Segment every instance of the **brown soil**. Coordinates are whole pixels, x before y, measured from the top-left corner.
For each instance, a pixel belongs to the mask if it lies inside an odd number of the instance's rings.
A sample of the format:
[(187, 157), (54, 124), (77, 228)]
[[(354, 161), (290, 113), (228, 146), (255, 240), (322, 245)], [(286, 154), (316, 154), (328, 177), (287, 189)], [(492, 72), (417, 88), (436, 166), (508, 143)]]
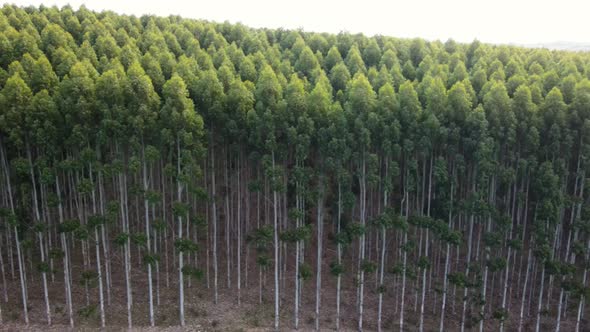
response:
[[(228, 290), (226, 275), (219, 273), (219, 304), (213, 305), (213, 288), (207, 288), (206, 281), (192, 281), (185, 289), (186, 327), (179, 327), (178, 317), (177, 274), (170, 274), (170, 288), (166, 287), (165, 274), (161, 273), (160, 305), (156, 307), (156, 327), (149, 328), (146, 272), (139, 266), (135, 264), (132, 273), (132, 284), (134, 301), (133, 312), (134, 331), (272, 331), (274, 309), (272, 276), (269, 272), (263, 291), (263, 304), (259, 303), (258, 272), (253, 270), (249, 274), (248, 286), (242, 288), (242, 303), (238, 305), (234, 278), (232, 282), (232, 288)], [(28, 328), (23, 325), (22, 308), (18, 279), (13, 279), (7, 274), (9, 303), (0, 302), (4, 324), (0, 326), (0, 331), (69, 331), (62, 278), (62, 274), (56, 274), (54, 282), (50, 283), (50, 297), (53, 323), (51, 327), (45, 326), (45, 310), (40, 275), (28, 275), (29, 295), (29, 317), (31, 324)], [(107, 331), (125, 331), (127, 324), (125, 283), (122, 271), (114, 271), (111, 304), (106, 306)], [(85, 290), (79, 279), (80, 271), (74, 268), (74, 286), (73, 293), (76, 331), (88, 331), (99, 330), (99, 307), (86, 317), (78, 311), (86, 306)], [(341, 326), (343, 331), (357, 331), (356, 290), (349, 275), (343, 281), (341, 300)], [(335, 325), (335, 279), (327, 273), (323, 278), (321, 325), (323, 331), (332, 331)], [(300, 331), (311, 331), (314, 325), (315, 295), (315, 277), (304, 283), (304, 291), (300, 313)], [(366, 281), (364, 331), (376, 330), (377, 310), (377, 298), (375, 277), (371, 274)], [(293, 326), (293, 309), (294, 297), (292, 273), (288, 271), (281, 303), (281, 331), (291, 331)], [(384, 310), (383, 327), (385, 331), (399, 331), (399, 309), (397, 305), (398, 289), (387, 289), (384, 298)], [(414, 312), (415, 299), (414, 282), (407, 284), (405, 323), (407, 332), (417, 330), (419, 308)], [(440, 297), (433, 303), (434, 295), (430, 294), (430, 301), (426, 305), (425, 331), (438, 331)], [(445, 331), (458, 331), (461, 317), (461, 304), (458, 296), (454, 307), (452, 298), (448, 300)], [(515, 298), (506, 331), (514, 331), (518, 315), (519, 303)], [(573, 331), (575, 324), (572, 307), (562, 324), (562, 331)], [(544, 318), (541, 330), (554, 330), (554, 309)], [(97, 287), (90, 289), (89, 301), (93, 306), (98, 304)], [(498, 330), (500, 323), (490, 318), (486, 323), (486, 330)], [(529, 317), (525, 325), (525, 331), (534, 330), (535, 317)], [(590, 324), (584, 320), (581, 331), (590, 331)], [(114, 267), (120, 266), (119, 262), (113, 262)], [(433, 314), (434, 304), (437, 313)]]

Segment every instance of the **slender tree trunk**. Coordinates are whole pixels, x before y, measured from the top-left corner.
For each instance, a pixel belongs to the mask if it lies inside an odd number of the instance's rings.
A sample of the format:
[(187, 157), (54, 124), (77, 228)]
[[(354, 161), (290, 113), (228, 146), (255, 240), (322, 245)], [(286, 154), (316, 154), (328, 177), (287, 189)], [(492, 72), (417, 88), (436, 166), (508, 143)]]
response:
[(241, 220), (241, 206), (242, 194), (241, 179), (240, 175), (241, 171), (241, 158), (238, 158), (237, 169), (237, 191), (238, 195), (237, 200), (237, 251), (236, 249), (237, 257), (237, 283), (238, 301), (238, 305), (242, 304), (241, 303), (241, 249), (242, 251), (241, 240), (242, 235), (241, 231), (242, 227)]
[[(483, 281), (482, 298), (482, 304), (480, 308), (480, 316), (481, 314), (479, 325), (479, 331), (483, 332), (485, 313), (486, 300), (487, 290), (488, 276), (489, 268), (487, 263), (490, 258), (490, 250), (488, 249), (485, 254), (486, 258), (484, 264), (485, 264)], [(495, 196), (495, 177), (494, 177), (491, 184), (491, 189), (489, 195), (489, 199), (490, 203), (493, 203)], [(491, 215), (487, 221), (486, 232), (491, 232)]]
[(531, 264), (530, 265), (532, 249), (530, 248), (529, 247), (528, 253), (527, 266), (523, 288), (522, 294), (520, 311), (518, 328), (518, 332), (521, 332), (522, 330), (524, 318), (524, 313), (525, 303), (527, 284), (529, 279), (529, 275)]
[[(101, 327), (104, 328), (105, 326), (104, 297), (103, 292), (102, 273), (100, 255), (100, 242), (98, 234), (98, 226), (93, 224), (94, 228), (94, 237), (96, 261), (99, 287), (99, 302), (101, 323)], [(91, 194), (92, 202), (92, 212), (94, 216), (97, 216), (96, 188), (95, 183), (93, 176), (93, 172), (92, 163), (89, 163), (89, 175), (92, 186)], [(103, 227), (103, 222), (101, 222), (100, 227)], [(102, 202), (102, 196), (101, 198), (101, 204)]]
[[(277, 209), (278, 201), (277, 193), (276, 189), (273, 183), (273, 219), (274, 237), (273, 235), (274, 243), (274, 276), (275, 298), (274, 324), (274, 328), (277, 332), (279, 329), (279, 265), (279, 252), (278, 229), (278, 213)], [(275, 168), (275, 156), (273, 150), (272, 155), (272, 161), (273, 173)], [(273, 182), (277, 180), (273, 178)]]
[(322, 266), (322, 248), (323, 226), (323, 186), (322, 182), (323, 180), (321, 174), (320, 177), (318, 186), (317, 211), (317, 245), (316, 280), (316, 294), (315, 317), (315, 330), (319, 332), (320, 326), (320, 314), (321, 296), (322, 284), (321, 280)]
[[(66, 295), (66, 303), (68, 310), (68, 312), (70, 327), (74, 327), (73, 312), (72, 296), (71, 287), (71, 280), (69, 256), (69, 250), (67, 244), (66, 234), (63, 231), (60, 235), (62, 248), (64, 252), (63, 260), (64, 268), (64, 280)], [(59, 178), (56, 174), (55, 178), (56, 182), (56, 190), (58, 197), (58, 207), (59, 221), (62, 225), (64, 221), (64, 214), (61, 197), (61, 192)]]
[(130, 264), (131, 266), (130, 257), (130, 236), (128, 216), (127, 201), (126, 203), (127, 198), (126, 189), (127, 191), (126, 182), (126, 171), (125, 170), (119, 175), (120, 185), (120, 208), (121, 216), (123, 227), (123, 231), (126, 235), (127, 239), (124, 245), (123, 251), (124, 259), (125, 277), (126, 285), (127, 307), (127, 314), (128, 328), (132, 328), (132, 293), (131, 289)]
[[(361, 225), (364, 227), (366, 223), (366, 162), (365, 158), (366, 158), (364, 151), (363, 152), (363, 157), (361, 168), (361, 174), (359, 178), (360, 194), (360, 215)], [(359, 314), (358, 323), (358, 330), (362, 332), (363, 328), (364, 292), (364, 271), (360, 265), (359, 268), (359, 292), (358, 299), (359, 297), (358, 316)], [(365, 236), (364, 232), (360, 235), (359, 244), (359, 264), (361, 264), (365, 258)]]
[[(147, 254), (151, 256), (151, 241), (150, 228), (151, 228), (149, 216), (149, 205), (148, 196), (149, 192), (147, 169), (145, 153), (145, 147), (142, 143), (142, 155), (143, 163), (142, 167), (143, 175), (144, 203), (145, 229), (146, 240), (147, 250)], [(149, 312), (150, 326), (155, 326), (154, 315), (153, 292), (152, 269), (152, 260), (150, 259), (147, 264), (148, 274), (148, 290)]]
[(542, 304), (544, 287), (545, 271), (545, 267), (543, 263), (544, 262), (540, 262), (543, 264), (542, 268), (541, 277), (541, 283), (539, 289), (538, 305), (536, 317), (536, 326), (535, 331), (538, 332), (540, 331), (541, 317)]
[[(469, 277), (471, 257), (473, 231), (474, 219), (472, 214), (469, 221), (469, 228), (468, 249), (466, 261), (466, 271), (465, 275), (467, 279)], [(467, 304), (468, 288), (467, 286), (464, 287), (463, 300), (462, 316), (461, 323), (461, 329), (460, 327), (461, 332), (464, 332), (465, 328)]]
[[(421, 305), (420, 308), (420, 316), (419, 331), (422, 332), (424, 328), (424, 314), (425, 306), (426, 284), (426, 280), (427, 267), (423, 268), (422, 283)], [(428, 186), (427, 211), (427, 216), (430, 217), (431, 192), (432, 190), (432, 177), (433, 159), (432, 154), (430, 160), (429, 182)], [(424, 256), (428, 258), (429, 247), (430, 243), (429, 242), (429, 230), (430, 229), (426, 228), (425, 233), (426, 233), (425, 242), (425, 251)]]
[[(30, 324), (29, 323), (27, 297), (26, 283), (24, 271), (24, 264), (21, 251), (21, 242), (19, 238), (18, 229), (15, 224), (13, 228), (14, 231), (17, 250), (17, 254), (19, 274), (20, 280), (22, 301), (23, 307), (23, 313), (26, 325)], [(0, 141), (0, 150), (2, 162), (3, 162), (8, 198), (10, 205), (12, 215), (15, 216), (15, 211), (12, 193), (12, 189), (8, 165), (4, 151), (4, 148)]]
[[(179, 250), (178, 257), (179, 288), (179, 307), (180, 325), (185, 327), (184, 297), (184, 291), (183, 268), (183, 250)], [(180, 140), (181, 139), (177, 138), (177, 152), (178, 156), (177, 163), (177, 171), (179, 177), (181, 173), (181, 157)], [(183, 235), (182, 220), (183, 218), (181, 213), (179, 213), (178, 217), (178, 239), (181, 240)], [(182, 203), (182, 185), (179, 178), (177, 185), (177, 197), (178, 203)]]
[[(47, 324), (50, 325), (52, 324), (51, 317), (51, 313), (49, 301), (47, 282), (47, 276), (45, 270), (43, 270), (42, 275), (43, 286), (44, 296), (46, 308), (45, 307), (46, 313)], [(38, 235), (39, 243), (41, 258), (42, 263), (46, 262), (45, 252), (43, 244), (43, 237), (41, 232), (39, 232)]]
[(212, 133), (210, 138), (211, 152), (211, 183), (212, 197), (211, 201), (212, 205), (212, 214), (213, 232), (212, 236), (213, 242), (213, 253), (214, 287), (214, 304), (218, 304), (218, 268), (217, 245), (217, 214), (216, 199), (217, 201), (216, 193), (216, 189), (215, 162), (215, 158), (213, 141), (212, 137)]
[(381, 240), (382, 244), (381, 245), (380, 268), (379, 275), (379, 287), (378, 292), (379, 290), (378, 301), (378, 321), (377, 328), (379, 332), (382, 331), (382, 320), (383, 298), (383, 291), (382, 287), (384, 287), (383, 283), (384, 279), (385, 251), (386, 253), (386, 229), (382, 227), (381, 232), (381, 236), (382, 234)]
[[(299, 238), (297, 238), (296, 241), (295, 266), (295, 274), (294, 278), (295, 284), (295, 290), (294, 299), (295, 297), (294, 306), (294, 324), (296, 331), (299, 326), (299, 307), (300, 297), (299, 299), (300, 291), (300, 279), (299, 275), (300, 255), (300, 246), (301, 242)], [(299, 181), (297, 181), (296, 186), (297, 195), (296, 196), (296, 208), (298, 212), (302, 212), (301, 209), (301, 202), (300, 187), (301, 185)], [(299, 214), (296, 219), (296, 229), (300, 229), (299, 228), (301, 224)], [(299, 166), (299, 160), (295, 163)]]
[[(340, 310), (341, 278), (341, 273), (338, 273), (337, 280), (336, 306), (336, 330), (339, 331), (340, 329)], [(341, 184), (340, 180), (338, 180), (338, 201), (337, 224), (337, 234), (340, 234), (341, 230), (342, 201)], [(339, 240), (338, 242), (337, 247), (337, 262), (340, 267), (342, 263), (342, 246)]]
[[(441, 307), (440, 320), (439, 331), (442, 332), (444, 331), (444, 323), (448, 285), (449, 262), (450, 260), (450, 244), (447, 239), (445, 258), (445, 264), (443, 277), (443, 281), (442, 302)], [(454, 169), (451, 181), (450, 196), (450, 203), (448, 221), (448, 227), (449, 231), (452, 231), (452, 217), (453, 209), (454, 187)]]
[(224, 199), (225, 201), (225, 227), (226, 249), (225, 251), (226, 255), (226, 270), (227, 288), (230, 289), (231, 287), (231, 263), (230, 236), (230, 225), (231, 221), (230, 204), (230, 189), (228, 175), (229, 162), (229, 158), (226, 151), (225, 155), (224, 176), (226, 190), (225, 191)]
[(29, 322), (28, 311), (27, 297), (26, 282), (24, 268), (24, 260), (21, 248), (21, 242), (19, 238), (18, 230), (16, 226), (13, 227), (14, 230), (17, 248), (17, 257), (18, 261), (20, 278), (23, 307), (23, 311), (24, 315), (25, 323), (28, 327)]
[[(502, 300), (502, 309), (504, 314), (506, 311), (506, 301), (508, 286), (509, 273), (510, 269), (509, 270), (510, 263), (511, 249), (509, 246), (508, 251), (507, 260), (504, 281)], [(500, 323), (500, 331), (503, 332), (504, 330), (505, 322), (505, 318), (503, 318)]]
[(0, 271), (2, 274), (3, 294), (3, 296), (4, 302), (8, 302), (8, 298), (7, 285), (5, 271), (5, 265), (2, 250), (2, 238), (0, 235)]
[[(585, 296), (583, 292), (580, 297), (578, 307), (577, 314), (575, 331), (577, 332), (580, 331), (580, 324), (585, 303)], [(586, 266), (584, 269), (582, 281), (582, 284), (585, 288), (587, 285), (588, 267)], [(586, 258), (587, 262), (590, 258), (590, 239), (588, 239), (586, 247), (586, 251), (587, 253)]]
[[(105, 277), (107, 292), (107, 304), (110, 305), (111, 301), (111, 284), (110, 261), (110, 251), (108, 247), (108, 243), (106, 240), (106, 230), (107, 226), (105, 224), (101, 224), (101, 234), (103, 246), (103, 254), (105, 258), (105, 271), (106, 277)], [(100, 169), (98, 173), (99, 193), (99, 200), (100, 211), (103, 217), (105, 213), (104, 200), (104, 188), (102, 175), (102, 171)]]
[[(386, 239), (386, 227), (381, 227), (381, 244), (380, 267), (378, 284), (378, 293), (379, 291), (378, 300), (378, 308), (377, 331), (381, 332), (382, 328), (382, 320), (383, 298), (383, 289), (385, 258), (386, 248), (387, 244)], [(383, 197), (383, 208), (385, 212), (388, 204), (388, 189), (385, 187)], [(384, 176), (386, 180), (388, 177), (388, 161), (386, 158), (385, 165), (385, 169)]]
[[(404, 330), (404, 316), (405, 294), (406, 283), (407, 257), (407, 247), (403, 249), (403, 262), (402, 281), (400, 314), (400, 318), (399, 322), (400, 326), (400, 332)], [(402, 201), (402, 206), (405, 200), (406, 205), (406, 209), (405, 221), (407, 222), (409, 215), (409, 194), (407, 186), (407, 181), (404, 190), (405, 191), (404, 195), (404, 199)], [(406, 245), (408, 241), (407, 232), (409, 231), (405, 230), (404, 235), (403, 245)], [(406, 170), (406, 178), (408, 174)]]
[(97, 268), (99, 285), (99, 299), (100, 311), (101, 327), (104, 328), (105, 326), (105, 322), (104, 299), (103, 292), (102, 273), (100, 259), (100, 250), (98, 230), (96, 226), (94, 230), (95, 240), (96, 257), (97, 263)]
[[(35, 218), (35, 223), (41, 223), (41, 218), (39, 210), (38, 202), (37, 187), (34, 168), (32, 158), (31, 149), (27, 141), (26, 145), (27, 149), (27, 158), (29, 163), (29, 167), (31, 179), (31, 185), (33, 193), (32, 199)], [(45, 307), (47, 324), (51, 326), (51, 314), (49, 298), (48, 294), (47, 281), (47, 274), (45, 269), (43, 269), (42, 274), (43, 289), (44, 295)], [(41, 262), (45, 264), (45, 254), (43, 246), (43, 236), (42, 232), (39, 232), (38, 235), (40, 252), (41, 256)]]

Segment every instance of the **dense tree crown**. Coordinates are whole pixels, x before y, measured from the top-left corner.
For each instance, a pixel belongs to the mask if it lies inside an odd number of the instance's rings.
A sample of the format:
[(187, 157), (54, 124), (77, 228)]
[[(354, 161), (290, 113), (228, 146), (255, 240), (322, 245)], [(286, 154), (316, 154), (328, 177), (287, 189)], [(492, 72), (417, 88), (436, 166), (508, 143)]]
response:
[[(274, 324), (264, 315), (263, 328), (343, 328), (401, 330), (468, 329), (587, 330), (590, 251), (590, 210), (586, 167), (590, 165), (590, 54), (483, 44), (400, 39), (389, 37), (248, 28), (240, 24), (216, 23), (179, 17), (133, 16), (68, 8), (4, 6), (0, 10), (0, 259), (3, 292), (0, 319), (29, 322), (30, 310), (50, 324), (110, 324), (111, 319), (127, 320), (129, 328), (149, 311), (150, 325), (200, 322), (196, 303), (226, 301), (243, 307), (274, 306)], [(230, 329), (232, 322), (221, 321), (222, 329)]]

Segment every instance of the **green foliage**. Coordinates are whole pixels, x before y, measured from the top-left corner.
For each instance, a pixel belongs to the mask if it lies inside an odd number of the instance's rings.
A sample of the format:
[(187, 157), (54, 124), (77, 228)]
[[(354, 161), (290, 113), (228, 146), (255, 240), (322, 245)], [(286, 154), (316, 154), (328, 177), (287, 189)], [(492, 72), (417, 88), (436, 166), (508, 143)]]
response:
[(87, 224), (89, 228), (93, 229), (105, 224), (105, 217), (101, 215), (92, 215), (94, 216), (89, 216), (88, 219)]
[(465, 288), (468, 284), (468, 280), (465, 274), (461, 272), (454, 272), (456, 273), (452, 273), (448, 274), (448, 279), (451, 284), (456, 286), (460, 288)]
[(311, 235), (312, 230), (311, 225), (305, 225), (295, 229), (289, 230), (282, 232), (279, 236), (280, 240), (286, 242), (291, 243), (295, 243), (299, 241), (305, 241), (309, 239)]
[(491, 272), (497, 272), (502, 270), (506, 268), (507, 264), (507, 263), (506, 259), (500, 257), (496, 257), (487, 261), (487, 265), (490, 269)]
[(173, 214), (177, 217), (186, 217), (188, 210), (188, 204), (187, 204), (183, 202), (174, 202), (172, 208)]
[(41, 223), (37, 223), (33, 225), (32, 229), (33, 229), (35, 233), (43, 233), (45, 231), (46, 227), (46, 225)]
[(404, 265), (401, 263), (397, 263), (391, 268), (390, 272), (395, 275), (401, 275), (403, 274), (405, 269), (404, 270)]
[(517, 239), (513, 239), (508, 241), (507, 245), (514, 250), (520, 251), (521, 249), (522, 251), (523, 244), (521, 240)]
[(257, 249), (264, 249), (271, 243), (273, 236), (273, 230), (271, 226), (265, 226), (255, 230), (250, 234), (248, 235), (247, 240), (250, 243), (254, 244)]
[(156, 254), (146, 254), (145, 256), (144, 254), (143, 260), (144, 264), (154, 266), (160, 261), (160, 256)]
[(81, 272), (81, 279), (80, 281), (82, 285), (86, 285), (90, 287), (95, 287), (98, 283), (98, 274), (96, 271), (90, 270), (86, 270)]
[(346, 234), (347, 232), (349, 238), (353, 239), (362, 235), (366, 233), (366, 227), (360, 223), (350, 223), (346, 228)]
[(336, 262), (332, 262), (331, 264), (330, 262), (330, 273), (334, 276), (338, 276), (344, 273), (345, 270), (343, 265)]
[(77, 312), (80, 317), (84, 319), (94, 318), (98, 315), (97, 306), (95, 305), (88, 305), (90, 306), (85, 306), (79, 309), (78, 312)]
[(408, 241), (404, 243), (401, 245), (401, 249), (406, 252), (409, 252), (415, 249), (416, 245), (415, 241), (411, 240), (408, 240)]
[(259, 266), (263, 268), (266, 268), (270, 266), (272, 262), (272, 260), (268, 255), (264, 254), (258, 254), (256, 261)]
[(37, 265), (37, 270), (42, 273), (49, 273), (51, 271), (50, 266), (47, 262), (39, 262)]
[(153, 222), (152, 226), (156, 232), (164, 232), (162, 231), (166, 228), (166, 224), (163, 220), (159, 219), (154, 219)]
[(142, 233), (135, 233), (137, 234), (132, 234), (131, 238), (131, 242), (135, 245), (141, 247), (145, 247), (145, 246), (147, 242), (147, 238), (146, 234)]
[(80, 224), (79, 220), (69, 219), (71, 220), (66, 220), (58, 226), (58, 231), (61, 233), (72, 233), (79, 229), (80, 228)]
[(303, 263), (299, 265), (299, 278), (305, 281), (312, 277), (312, 269), (310, 265), (306, 263)]
[(177, 239), (174, 243), (174, 245), (177, 251), (182, 252), (193, 253), (199, 250), (198, 244), (194, 243), (192, 240), (184, 238), (180, 238), (182, 239)]
[(64, 256), (64, 252), (62, 250), (54, 248), (49, 251), (49, 257), (54, 260), (60, 259)]
[(182, 273), (186, 276), (197, 280), (202, 280), (204, 274), (202, 270), (189, 265), (185, 265), (182, 269)]
[(369, 274), (375, 272), (377, 268), (377, 264), (373, 262), (368, 260), (365, 260), (361, 262), (361, 270)]
[(429, 269), (431, 265), (431, 264), (428, 258), (424, 256), (422, 256), (418, 259), (417, 264), (417, 266), (421, 269)]
[(502, 244), (502, 235), (498, 233), (494, 232), (489, 232), (484, 234), (483, 239), (485, 246), (491, 248), (495, 248)]
[(89, 237), (89, 235), (87, 227), (84, 225), (80, 225), (82, 226), (78, 226), (73, 232), (73, 235), (75, 239), (82, 241), (87, 240)]
[[(151, 234), (161, 254), (161, 237), (175, 231), (171, 215), (191, 232), (173, 244), (178, 252), (195, 252), (208, 237), (213, 222), (210, 203), (227, 196), (231, 210), (240, 198), (246, 239), (261, 269), (273, 265), (274, 230), (268, 223), (276, 206), (281, 224), (280, 240), (286, 243), (312, 242), (312, 223), (318, 192), (324, 196), (329, 252), (336, 246), (343, 251), (345, 264), (329, 264), (332, 275), (340, 275), (346, 270), (352, 244), (365, 237), (371, 249), (383, 234), (411, 263), (403, 267), (397, 260), (390, 271), (413, 280), (418, 273), (437, 263), (434, 276), (440, 279), (440, 262), (428, 261), (434, 256), (421, 257), (417, 236), (427, 231), (436, 251), (449, 245), (460, 255), (466, 254), (467, 241), (480, 254), (464, 269), (453, 265), (447, 278), (453, 286), (475, 288), (469, 295), (470, 308), (482, 304), (482, 267), (497, 272), (507, 269), (506, 247), (520, 255), (530, 247), (538, 264), (574, 298), (588, 293), (578, 279), (588, 265), (588, 238), (590, 230), (589, 182), (586, 170), (590, 154), (590, 59), (587, 53), (486, 45), (477, 41), (467, 44), (375, 36), (248, 28), (241, 25), (171, 17), (144, 16), (140, 18), (81, 9), (4, 6), (0, 11), (0, 123), (2, 186), (1, 230), (8, 235), (4, 246), (21, 244), (27, 263), (39, 236), (53, 240), (56, 229), (76, 251), (83, 240), (93, 242), (95, 231), (104, 229), (107, 243), (145, 249), (147, 241), (141, 209), (146, 200)], [(228, 232), (232, 238), (238, 225), (235, 213), (218, 207), (222, 219), (231, 221)], [(364, 273), (376, 272), (376, 264), (367, 260), (359, 263)], [(216, 184), (217, 197), (212, 196), (212, 167), (217, 171), (216, 179), (229, 178)], [(144, 264), (154, 265), (160, 258), (156, 252), (143, 256)], [(203, 273), (187, 265), (181, 272), (198, 279)], [(573, 264), (558, 261), (567, 250), (576, 255)], [(309, 278), (312, 268), (302, 264), (298, 278)], [(508, 312), (492, 309), (494, 319), (506, 321)], [(62, 259), (64, 254), (54, 247), (48, 254), (51, 259)], [(95, 316), (96, 307), (82, 308), (80, 316)], [(471, 321), (484, 319), (483, 313), (471, 312)], [(38, 270), (49, 273), (48, 264), (41, 262)], [(33, 188), (36, 193), (40, 219), (36, 215)], [(377, 285), (377, 293), (384, 293), (385, 285)], [(436, 278), (433, 290), (442, 291)], [(571, 236), (570, 242), (554, 238)], [(475, 235), (466, 239), (472, 226)]]
[(116, 245), (121, 246), (121, 247), (126, 245), (129, 238), (129, 234), (125, 233), (120, 233), (115, 237), (114, 242)]
[(508, 319), (509, 315), (509, 313), (507, 309), (503, 309), (499, 308), (501, 309), (497, 309), (492, 313), (492, 317), (497, 320), (502, 321), (504, 321)]

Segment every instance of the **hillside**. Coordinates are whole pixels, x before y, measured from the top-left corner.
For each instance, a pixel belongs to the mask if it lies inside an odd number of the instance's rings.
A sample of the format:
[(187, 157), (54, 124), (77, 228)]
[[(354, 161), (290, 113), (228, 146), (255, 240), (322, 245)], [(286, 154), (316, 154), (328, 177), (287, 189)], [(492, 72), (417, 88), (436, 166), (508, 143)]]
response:
[(166, 328), (170, 330), (433, 330), (589, 331), (590, 204), (586, 173), (590, 166), (590, 53), (531, 48), (406, 39), (249, 28), (242, 25), (169, 17), (146, 16), (136, 17), (78, 9), (4, 5), (0, 10), (0, 269), (2, 280), (0, 323), (9, 330), (79, 328)]
[(575, 52), (576, 51), (581, 51), (585, 52), (590, 51), (590, 43), (582, 43), (562, 41), (558, 41), (554, 42), (543, 43), (533, 44), (522, 45), (526, 47), (542, 48), (546, 48), (552, 50), (562, 50)]

